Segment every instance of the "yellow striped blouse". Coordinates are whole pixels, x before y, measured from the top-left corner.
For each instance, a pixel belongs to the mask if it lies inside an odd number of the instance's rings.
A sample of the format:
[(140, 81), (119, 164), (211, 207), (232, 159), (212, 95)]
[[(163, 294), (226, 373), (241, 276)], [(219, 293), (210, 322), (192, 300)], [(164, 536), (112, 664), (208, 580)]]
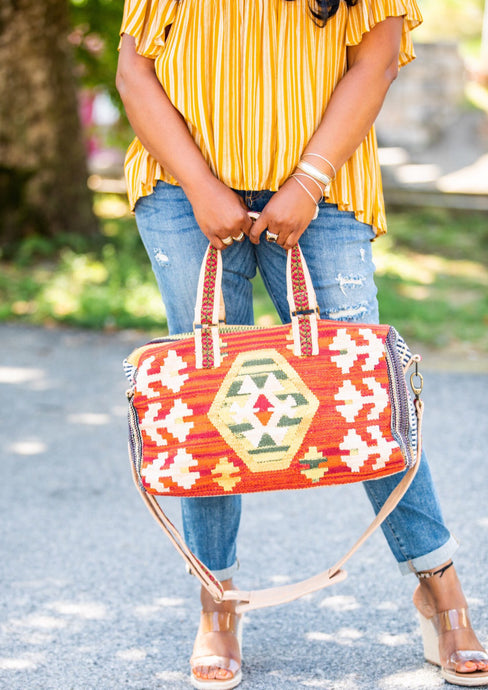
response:
[[(242, 190), (277, 190), (294, 169), (306, 144), (319, 124), (335, 86), (345, 73), (347, 62), (346, 47), (360, 43), (363, 34), (388, 16), (404, 16), (404, 23), (399, 64), (403, 66), (415, 57), (409, 31), (422, 21), (416, 0), (360, 0), (351, 8), (341, 1), (338, 12), (320, 29), (309, 15), (308, 0), (143, 0), (125, 0), (121, 32), (135, 37), (137, 53), (155, 60), (156, 74), (170, 100), (182, 114), (194, 139), (213, 172), (228, 186)], [(353, 211), (358, 220), (374, 226), (379, 234), (387, 231), (375, 133), (373, 128), (358, 149), (339, 171), (331, 186), (328, 199), (342, 210)], [(139, 197), (150, 194), (158, 180), (178, 184), (144, 148), (137, 138), (129, 146), (125, 163), (129, 199), (132, 209)]]

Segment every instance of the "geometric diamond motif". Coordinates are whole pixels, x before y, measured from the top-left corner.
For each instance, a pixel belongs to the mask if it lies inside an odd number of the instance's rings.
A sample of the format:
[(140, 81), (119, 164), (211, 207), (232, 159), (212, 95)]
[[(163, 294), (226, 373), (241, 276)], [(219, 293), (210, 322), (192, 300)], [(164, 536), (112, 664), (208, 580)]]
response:
[[(232, 491), (237, 483), (241, 480), (239, 473), (239, 468), (234, 465), (227, 457), (222, 457), (211, 472), (213, 475), (217, 475), (214, 480), (220, 487), (226, 491)], [(237, 476), (231, 476), (237, 473)]]
[(258, 356), (251, 352), (242, 353), (236, 357), (217, 393), (207, 416), (227, 443), (239, 456), (251, 471), (256, 472), (284, 469), (289, 467), (312, 422), (319, 405), (319, 401), (284, 357), (274, 349), (260, 350)]
[(303, 474), (314, 483), (318, 482), (328, 471), (327, 463), (329, 459), (322, 454), (315, 446), (311, 446), (308, 450), (304, 457), (299, 460), (300, 465), (304, 465), (304, 469), (300, 469)]

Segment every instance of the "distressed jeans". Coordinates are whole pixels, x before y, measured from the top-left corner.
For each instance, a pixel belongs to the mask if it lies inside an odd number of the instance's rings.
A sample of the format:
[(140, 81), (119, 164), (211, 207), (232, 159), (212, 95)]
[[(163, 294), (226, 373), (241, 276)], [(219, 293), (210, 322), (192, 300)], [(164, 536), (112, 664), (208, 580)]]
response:
[[(337, 206), (321, 201), (319, 215), (301, 236), (300, 245), (308, 265), (320, 309), (321, 318), (378, 324), (378, 310), (371, 243), (374, 233), (371, 227), (356, 220), (353, 213), (338, 210)], [(152, 265), (165, 307), (170, 333), (190, 332), (193, 328), (194, 310), (200, 266), (209, 242), (196, 224), (191, 205), (181, 188), (160, 181), (152, 194), (138, 200), (135, 211), (138, 228)], [(381, 526), (402, 573), (432, 569), (451, 558), (457, 547), (457, 542), (445, 526), (425, 454), (418, 472), (403, 500)], [(259, 245), (252, 244), (247, 238), (241, 243), (234, 243), (223, 251), (223, 290), (227, 322), (233, 324), (253, 324), (252, 280), (258, 268), (282, 322), (290, 321), (285, 282), (286, 252), (278, 244), (266, 242), (263, 234)], [(241, 495), (181, 499), (184, 532), (187, 544), (202, 562), (221, 580), (231, 578), (237, 568), (236, 543), (241, 511)], [(403, 475), (399, 474), (363, 483), (374, 510), (378, 511)], [(240, 192), (250, 210), (261, 211), (274, 193), (269, 191)]]

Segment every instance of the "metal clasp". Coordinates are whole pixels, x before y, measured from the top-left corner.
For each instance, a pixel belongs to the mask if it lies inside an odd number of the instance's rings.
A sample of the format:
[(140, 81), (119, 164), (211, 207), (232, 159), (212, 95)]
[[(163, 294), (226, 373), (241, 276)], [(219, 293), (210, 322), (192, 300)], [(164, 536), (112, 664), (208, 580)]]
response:
[[(410, 379), (410, 384), (416, 400), (419, 399), (423, 389), (423, 377), (420, 373), (418, 369), (419, 360), (415, 358), (415, 371), (411, 374)], [(417, 382), (414, 381), (417, 380)]]

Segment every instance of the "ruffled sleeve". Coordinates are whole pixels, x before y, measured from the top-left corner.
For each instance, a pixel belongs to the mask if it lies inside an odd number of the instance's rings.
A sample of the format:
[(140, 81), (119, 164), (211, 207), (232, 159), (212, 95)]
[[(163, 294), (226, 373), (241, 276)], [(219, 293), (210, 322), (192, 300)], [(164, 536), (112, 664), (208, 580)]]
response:
[(120, 35), (125, 33), (134, 37), (137, 51), (140, 55), (153, 59), (157, 57), (164, 45), (168, 28), (175, 19), (177, 7), (177, 0), (125, 0), (122, 24), (120, 30)]
[(422, 17), (416, 0), (358, 0), (357, 4), (349, 8), (346, 30), (346, 44), (350, 46), (357, 45), (361, 42), (363, 34), (371, 30), (375, 25), (389, 17), (404, 16), (403, 28), (399, 58), (399, 66), (402, 67), (415, 58), (415, 54), (410, 32), (422, 22)]

